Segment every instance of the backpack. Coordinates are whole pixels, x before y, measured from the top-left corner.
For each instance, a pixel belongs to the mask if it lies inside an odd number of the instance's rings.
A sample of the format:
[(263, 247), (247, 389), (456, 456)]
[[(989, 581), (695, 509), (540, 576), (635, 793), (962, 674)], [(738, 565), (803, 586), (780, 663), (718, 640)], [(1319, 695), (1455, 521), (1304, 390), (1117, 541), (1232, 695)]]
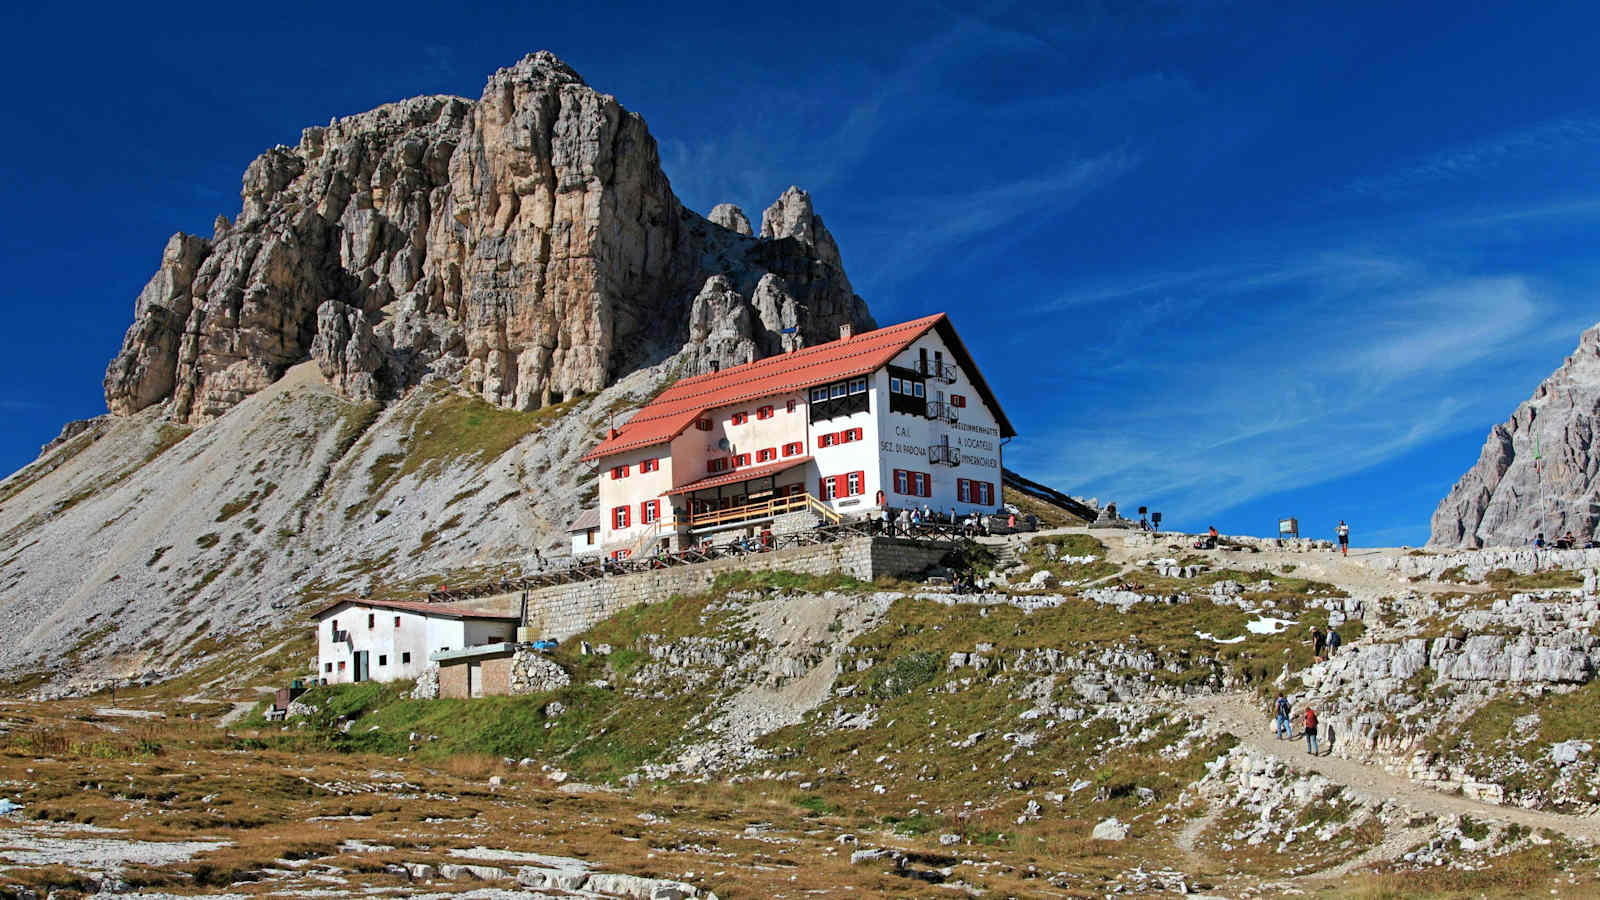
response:
[(1277, 703), (1277, 707), (1276, 707), (1278, 715), (1286, 717), (1290, 714), (1290, 705), (1285, 698), (1279, 697)]
[(1317, 714), (1309, 708), (1306, 712), (1306, 717), (1305, 726), (1308, 731), (1314, 731), (1318, 724)]
[(1338, 632), (1331, 629), (1328, 634), (1327, 643), (1329, 647), (1337, 648), (1342, 645), (1342, 640)]

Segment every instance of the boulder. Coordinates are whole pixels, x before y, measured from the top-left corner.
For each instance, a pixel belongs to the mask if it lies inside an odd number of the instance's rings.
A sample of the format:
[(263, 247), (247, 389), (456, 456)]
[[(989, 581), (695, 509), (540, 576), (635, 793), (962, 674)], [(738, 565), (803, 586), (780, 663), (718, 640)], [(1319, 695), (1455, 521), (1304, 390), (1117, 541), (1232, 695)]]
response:
[(1094, 827), (1091, 833), (1091, 838), (1097, 840), (1119, 841), (1128, 838), (1130, 831), (1130, 826), (1119, 821), (1115, 816), (1101, 821)]

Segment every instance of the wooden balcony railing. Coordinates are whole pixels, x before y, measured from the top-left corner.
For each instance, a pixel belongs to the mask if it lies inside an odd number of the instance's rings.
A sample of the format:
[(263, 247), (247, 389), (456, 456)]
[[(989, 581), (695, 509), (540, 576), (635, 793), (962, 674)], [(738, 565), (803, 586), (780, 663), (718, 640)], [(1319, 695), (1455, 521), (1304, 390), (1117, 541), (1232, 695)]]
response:
[(689, 514), (687, 520), (690, 528), (703, 528), (769, 518), (788, 513), (809, 509), (818, 514), (822, 519), (831, 523), (839, 523), (840, 516), (807, 492), (779, 497), (753, 504)]

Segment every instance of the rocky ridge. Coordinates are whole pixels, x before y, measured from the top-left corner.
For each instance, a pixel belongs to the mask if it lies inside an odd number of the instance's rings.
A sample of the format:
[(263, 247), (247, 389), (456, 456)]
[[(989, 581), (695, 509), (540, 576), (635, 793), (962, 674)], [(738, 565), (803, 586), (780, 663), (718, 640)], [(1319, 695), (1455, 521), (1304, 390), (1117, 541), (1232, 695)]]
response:
[(546, 51), (491, 75), (478, 102), (443, 96), (413, 98), (305, 130), (296, 147), (278, 146), (252, 161), (243, 178), (243, 207), (234, 221), (219, 217), (210, 239), (181, 233), (169, 239), (160, 267), (137, 299), (134, 321), (105, 377), (110, 412), (125, 416), (164, 402), (172, 419), (190, 424), (209, 422), (310, 357), (340, 392), (357, 400), (385, 399), (431, 376), (447, 378), (500, 407), (528, 410), (601, 389), (629, 371), (656, 363), (705, 338), (708, 316), (728, 353), (772, 353), (788, 345), (833, 339), (840, 324), (874, 327), (864, 303), (851, 291), (836, 244), (803, 191), (791, 187), (764, 213), (758, 238), (739, 209), (724, 203), (709, 220), (685, 208), (674, 196), (645, 123)]
[(1477, 462), (1463, 475), (1433, 513), (1429, 546), (1448, 547), (1529, 546), (1539, 532), (1551, 539), (1570, 530), (1581, 542), (1600, 536), (1600, 505), (1594, 500), (1600, 485), (1600, 455), (1593, 451), (1600, 434), (1600, 325), (1584, 332), (1574, 353), (1521, 404), (1507, 421), (1491, 428)]

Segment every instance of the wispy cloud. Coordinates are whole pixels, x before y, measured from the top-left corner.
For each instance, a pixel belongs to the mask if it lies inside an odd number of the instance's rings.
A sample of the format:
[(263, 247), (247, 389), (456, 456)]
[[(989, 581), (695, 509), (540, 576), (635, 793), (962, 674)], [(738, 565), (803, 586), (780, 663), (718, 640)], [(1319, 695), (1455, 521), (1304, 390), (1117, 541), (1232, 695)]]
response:
[[(1533, 280), (1519, 275), (1461, 276), (1409, 258), (1331, 252), (1268, 266), (1250, 263), (1224, 264), (1095, 287), (1043, 303), (1052, 313), (1099, 304), (1133, 310), (1152, 304), (1160, 314), (1138, 317), (1130, 333), (1097, 343), (1091, 369), (1102, 370), (1114, 360), (1135, 359), (1132, 368), (1113, 371), (1093, 408), (1050, 423), (1043, 434), (1021, 440), (1013, 455), (1026, 470), (1082, 491), (1129, 502), (1160, 502), (1173, 520), (1192, 523), (1252, 500), (1357, 473), (1455, 433), (1501, 419), (1532, 385), (1507, 384), (1499, 375), (1510, 361), (1545, 357), (1576, 339), (1573, 318), (1559, 298), (1545, 295)], [(1190, 341), (1165, 340), (1163, 332), (1194, 308), (1225, 317), (1228, 325)], [(1050, 450), (1055, 447), (1073, 447), (1070, 458)], [(1263, 290), (1277, 299), (1271, 304), (1256, 299)]]
[(1379, 195), (1432, 183), (1475, 177), (1487, 170), (1512, 162), (1600, 144), (1600, 118), (1564, 117), (1445, 149), (1382, 174), (1357, 178), (1342, 186), (1340, 190), (1361, 195)]

